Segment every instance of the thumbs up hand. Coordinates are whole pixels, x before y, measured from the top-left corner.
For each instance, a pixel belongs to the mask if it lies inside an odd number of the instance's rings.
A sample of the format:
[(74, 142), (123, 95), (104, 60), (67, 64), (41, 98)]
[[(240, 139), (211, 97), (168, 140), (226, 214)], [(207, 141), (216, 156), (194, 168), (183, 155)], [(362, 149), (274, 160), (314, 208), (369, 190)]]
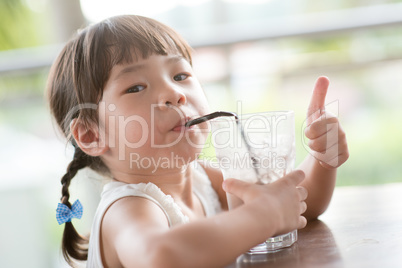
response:
[(331, 169), (337, 168), (341, 165), (348, 159), (349, 155), (345, 132), (343, 130), (340, 125), (338, 118), (334, 115), (326, 111), (325, 110), (325, 100), (329, 85), (329, 81), (327, 77), (319, 77), (316, 82), (308, 109), (306, 123), (307, 121), (307, 126), (305, 130), (305, 134), (308, 139), (308, 147), (312, 150), (312, 154), (324, 168)]

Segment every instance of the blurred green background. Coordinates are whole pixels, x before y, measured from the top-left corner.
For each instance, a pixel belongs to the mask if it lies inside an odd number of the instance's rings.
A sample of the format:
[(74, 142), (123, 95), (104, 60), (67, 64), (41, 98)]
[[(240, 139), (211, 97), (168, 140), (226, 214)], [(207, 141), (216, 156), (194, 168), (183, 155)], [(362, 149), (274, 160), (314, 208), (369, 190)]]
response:
[[(303, 144), (302, 132), (305, 115), (314, 83), (318, 76), (327, 75), (331, 82), (327, 99), (329, 110), (337, 114), (346, 132), (350, 151), (350, 160), (339, 169), (337, 187), (402, 182), (402, 126), (401, 122), (402, 114), (402, 1), (364, 1), (260, 0), (243, 0), (145, 1), (42, 0), (0, 0), (0, 247), (0, 267), (66, 267), (61, 259), (59, 247), (62, 229), (55, 221), (55, 210), (60, 194), (60, 180), (71, 157), (71, 150), (57, 134), (50, 118), (43, 95), (49, 67), (64, 43), (78, 28), (112, 15), (127, 13), (151, 16), (177, 29), (195, 49), (194, 67), (209, 99), (212, 110), (226, 110), (244, 113), (272, 110), (294, 110), (296, 115), (297, 145), (297, 162), (301, 161), (307, 153)], [(83, 171), (73, 183), (71, 201), (80, 198), (86, 209), (83, 220), (77, 223), (81, 232), (88, 232), (101, 188), (102, 180), (89, 171)]]

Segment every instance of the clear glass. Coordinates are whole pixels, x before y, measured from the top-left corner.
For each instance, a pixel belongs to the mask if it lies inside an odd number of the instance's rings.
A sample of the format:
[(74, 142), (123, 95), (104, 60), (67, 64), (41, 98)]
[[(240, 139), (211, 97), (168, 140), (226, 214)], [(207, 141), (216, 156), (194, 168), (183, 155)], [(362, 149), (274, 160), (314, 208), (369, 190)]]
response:
[[(211, 139), (215, 149), (217, 159), (225, 180), (226, 178), (234, 178), (253, 183), (267, 184), (276, 180), (293, 170), (295, 161), (295, 136), (294, 111), (274, 111), (269, 112), (240, 115), (238, 119), (234, 117), (220, 117), (210, 121), (211, 127)], [(248, 254), (262, 254), (278, 250), (290, 246), (297, 241), (297, 229), (287, 234), (269, 238), (263, 243), (251, 249)], [(232, 209), (242, 204), (242, 201), (233, 195), (227, 194), (229, 209)]]

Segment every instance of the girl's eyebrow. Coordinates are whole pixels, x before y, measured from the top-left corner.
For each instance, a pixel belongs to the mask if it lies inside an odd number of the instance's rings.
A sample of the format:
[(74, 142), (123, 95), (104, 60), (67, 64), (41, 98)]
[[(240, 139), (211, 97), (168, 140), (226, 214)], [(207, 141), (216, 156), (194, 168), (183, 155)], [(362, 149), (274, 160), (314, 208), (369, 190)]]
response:
[(168, 62), (169, 64), (173, 64), (178, 62), (182, 60), (187, 60), (181, 55), (176, 55), (168, 58)]
[(135, 64), (125, 67), (120, 71), (117, 74), (113, 80), (117, 80), (122, 76), (128, 73), (134, 72), (144, 68), (145, 66), (145, 64)]
[[(128, 73), (131, 73), (137, 71), (146, 67), (146, 64), (144, 63), (138, 63), (140, 64), (135, 64), (125, 67), (117, 73), (115, 77), (112, 79), (115, 81), (119, 79), (122, 76)], [(177, 55), (170, 57), (167, 59), (167, 63), (170, 64), (174, 64), (183, 60), (187, 60), (182, 56), (180, 55)]]

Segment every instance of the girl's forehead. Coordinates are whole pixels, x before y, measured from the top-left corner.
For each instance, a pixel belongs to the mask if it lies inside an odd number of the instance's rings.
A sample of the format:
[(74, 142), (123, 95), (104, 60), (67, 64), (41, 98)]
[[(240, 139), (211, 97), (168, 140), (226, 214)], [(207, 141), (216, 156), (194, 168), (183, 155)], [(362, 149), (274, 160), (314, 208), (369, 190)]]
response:
[(123, 42), (116, 41), (111, 47), (111, 51), (112, 61), (116, 64), (132, 63), (136, 61), (146, 60), (148, 58), (153, 55), (169, 56), (170, 55), (176, 56), (180, 55), (188, 59), (186, 60), (191, 61), (191, 59), (184, 55), (185, 52), (178, 48), (174, 43), (170, 44), (166, 44), (166, 46), (158, 47), (153, 47), (149, 44), (138, 42), (134, 39), (131, 43)]
[(170, 62), (176, 62), (181, 60), (185, 61), (189, 63), (188, 59), (183, 55), (177, 51), (174, 51), (166, 53), (159, 53), (153, 52), (143, 53), (137, 49), (135, 49), (135, 48), (131, 50), (131, 54), (124, 60), (122, 60), (113, 66), (113, 68), (117, 67), (118, 68), (123, 66), (134, 65), (149, 62), (154, 62), (157, 57), (161, 60), (166, 60)]
[(159, 64), (167, 67), (172, 66), (177, 63), (182, 63), (187, 64), (191, 66), (187, 59), (179, 53), (163, 55), (153, 53), (147, 56), (143, 56), (140, 54), (135, 54), (137, 55), (131, 59), (133, 60), (120, 63), (113, 66), (110, 73), (110, 80), (117, 80), (121, 77), (129, 73), (134, 73), (134, 72), (146, 69), (154, 65), (158, 65)]

